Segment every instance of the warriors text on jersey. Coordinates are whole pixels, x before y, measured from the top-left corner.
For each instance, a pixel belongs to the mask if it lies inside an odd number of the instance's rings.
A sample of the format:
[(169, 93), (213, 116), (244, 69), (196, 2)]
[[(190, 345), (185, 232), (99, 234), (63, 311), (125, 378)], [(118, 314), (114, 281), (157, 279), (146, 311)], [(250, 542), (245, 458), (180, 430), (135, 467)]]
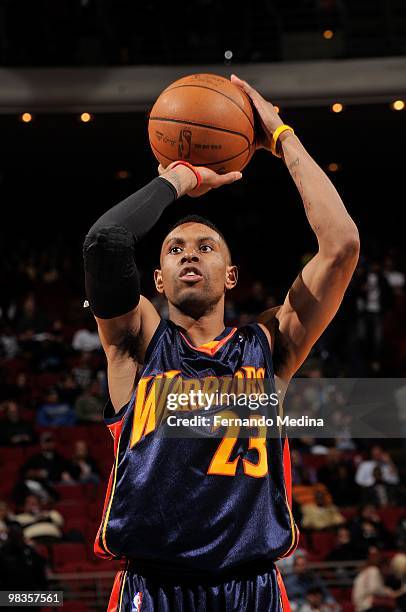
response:
[(176, 438), (159, 435), (158, 428), (148, 426), (148, 413), (145, 409), (145, 396), (148, 384), (158, 376), (180, 376), (184, 378), (256, 376), (273, 380), (272, 358), (267, 338), (258, 323), (239, 328), (227, 328), (215, 340), (196, 348), (173, 322), (162, 319), (150, 343), (137, 387), (129, 403), (114, 416), (105, 420), (114, 438), (115, 460), (108, 485), (102, 520), (95, 542), (95, 553), (104, 558), (122, 558), (140, 560), (161, 567), (181, 568), (186, 571), (209, 572), (224, 570), (255, 561), (273, 561), (292, 552), (296, 546), (298, 533), (290, 510), (290, 475), (289, 452), (287, 438), (236, 438), (224, 437)]

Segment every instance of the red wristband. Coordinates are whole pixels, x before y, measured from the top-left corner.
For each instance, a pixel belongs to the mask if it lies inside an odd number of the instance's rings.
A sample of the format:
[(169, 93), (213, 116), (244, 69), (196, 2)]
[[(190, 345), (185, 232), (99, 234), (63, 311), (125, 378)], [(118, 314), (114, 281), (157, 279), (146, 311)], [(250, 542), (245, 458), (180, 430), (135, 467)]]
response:
[(173, 165), (171, 169), (173, 169), (179, 165), (183, 165), (189, 168), (194, 173), (197, 180), (197, 184), (196, 185), (193, 189), (194, 190), (196, 189), (201, 185), (202, 179), (200, 174), (193, 165), (185, 161), (181, 160), (179, 161), (178, 161)]

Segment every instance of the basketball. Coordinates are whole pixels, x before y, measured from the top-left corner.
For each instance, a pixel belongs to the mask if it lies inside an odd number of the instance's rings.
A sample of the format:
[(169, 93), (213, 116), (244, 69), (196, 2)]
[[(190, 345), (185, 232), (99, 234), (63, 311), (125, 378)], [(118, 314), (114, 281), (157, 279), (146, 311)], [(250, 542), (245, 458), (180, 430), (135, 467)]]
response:
[(248, 164), (255, 150), (254, 115), (248, 96), (238, 87), (224, 77), (212, 74), (194, 74), (180, 79), (168, 86), (157, 99), (151, 111), (148, 128), (150, 145), (157, 160), (165, 167), (174, 161), (182, 159), (194, 165), (207, 167), (221, 174), (233, 171), (240, 171)]

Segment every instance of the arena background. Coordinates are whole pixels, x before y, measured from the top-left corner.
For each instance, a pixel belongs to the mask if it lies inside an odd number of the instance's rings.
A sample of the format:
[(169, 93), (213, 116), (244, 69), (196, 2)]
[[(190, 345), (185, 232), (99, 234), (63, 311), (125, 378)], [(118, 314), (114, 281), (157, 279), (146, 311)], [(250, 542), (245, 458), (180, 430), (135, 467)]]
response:
[[(178, 77), (196, 72), (234, 73), (248, 80), (281, 109), (281, 113), (337, 187), (362, 236), (360, 262), (338, 315), (315, 347), (299, 375), (321, 377), (404, 377), (406, 368), (404, 205), (406, 114), (406, 7), (401, 0), (373, 1), (328, 0), (260, 1), (236, 8), (234, 3), (200, 0), (177, 6), (156, 2), (82, 0), (50, 2), (0, 1), (0, 154), (1, 240), (0, 347), (1, 354), (0, 429), (0, 589), (63, 589), (66, 611), (104, 610), (117, 564), (96, 559), (91, 551), (102, 510), (106, 480), (112, 464), (112, 442), (99, 417), (106, 397), (105, 360), (98, 346), (91, 314), (82, 308), (84, 296), (81, 250), (84, 234), (100, 213), (153, 178), (157, 169), (147, 139), (148, 110), (163, 88)], [(406, 550), (404, 439), (354, 441), (344, 425), (337, 440), (293, 440), (295, 513), (302, 532), (298, 553), (282, 567), (295, 609), (303, 607), (303, 593), (294, 592), (295, 576), (300, 570), (332, 608), (352, 611), (351, 592), (355, 575), (368, 563), (377, 563), (387, 584), (397, 584), (390, 559)], [(244, 323), (265, 307), (278, 304), (317, 244), (306, 220), (300, 198), (282, 162), (260, 151), (244, 171), (243, 181), (197, 200), (184, 199), (171, 208), (138, 251), (144, 294), (153, 298), (152, 271), (157, 263), (161, 237), (171, 222), (187, 212), (198, 212), (216, 222), (227, 237), (240, 272), (240, 285), (226, 302), (228, 323)], [(371, 451), (384, 476), (367, 487), (360, 485), (359, 465), (368, 458), (374, 443), (382, 446)], [(304, 507), (322, 496), (326, 522), (315, 529)], [(38, 454), (54, 443), (59, 455), (45, 461)]]

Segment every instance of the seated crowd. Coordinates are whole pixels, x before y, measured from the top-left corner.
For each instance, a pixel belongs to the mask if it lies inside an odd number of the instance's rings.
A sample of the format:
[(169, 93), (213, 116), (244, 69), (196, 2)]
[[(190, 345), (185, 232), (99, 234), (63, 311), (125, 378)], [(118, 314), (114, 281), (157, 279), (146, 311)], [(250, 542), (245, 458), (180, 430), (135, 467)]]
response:
[[(112, 464), (112, 439), (104, 425), (102, 416), (107, 394), (105, 361), (92, 317), (86, 310), (80, 316), (58, 309), (58, 319), (38, 307), (38, 293), (29, 292), (19, 300), (7, 300), (0, 305), (0, 461), (2, 478), (0, 485), (0, 588), (45, 588), (52, 572), (113, 569), (114, 564), (95, 559), (92, 549), (102, 510), (106, 483)], [(351, 421), (337, 409), (334, 413), (337, 437), (325, 439), (297, 438), (291, 445), (293, 497), (293, 512), (301, 532), (299, 546), (292, 556), (279, 562), (293, 610), (303, 612), (347, 609), (362, 612), (387, 605), (401, 610), (404, 603), (406, 536), (405, 491), (401, 471), (403, 446), (396, 440), (389, 440), (384, 444), (351, 438)], [(239, 325), (250, 320), (250, 310), (257, 312), (273, 303), (259, 283), (254, 283), (252, 294), (240, 302), (228, 302), (227, 320)], [(302, 376), (322, 377), (324, 373), (321, 354), (328, 353), (327, 337), (314, 351)], [(329, 588), (328, 579), (311, 565), (324, 562), (332, 577), (341, 580), (342, 588)], [(361, 562), (351, 598), (351, 576), (348, 563)], [(385, 370), (381, 356), (374, 353), (375, 371)], [(367, 593), (366, 583), (374, 585)], [(165, 313), (158, 299), (156, 305)], [(46, 282), (56, 279), (53, 273)]]

